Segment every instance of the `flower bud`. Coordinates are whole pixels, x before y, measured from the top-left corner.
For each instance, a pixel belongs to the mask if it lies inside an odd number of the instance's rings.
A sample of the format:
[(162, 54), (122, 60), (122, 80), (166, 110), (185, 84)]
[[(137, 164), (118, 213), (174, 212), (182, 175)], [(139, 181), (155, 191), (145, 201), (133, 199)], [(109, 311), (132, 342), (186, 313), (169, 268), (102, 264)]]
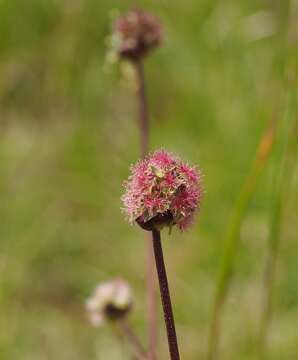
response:
[(161, 24), (158, 18), (157, 18), (151, 14), (140, 9), (130, 11), (126, 14), (119, 17), (114, 24), (113, 43), (116, 52), (120, 58), (137, 61), (143, 57), (151, 50), (159, 46), (162, 40), (163, 33)]
[(102, 325), (105, 321), (113, 321), (120, 320), (125, 317), (130, 311), (132, 307), (132, 296), (131, 289), (127, 282), (121, 279), (115, 279), (98, 285), (95, 289), (92, 295), (86, 302), (86, 307), (90, 321), (94, 326), (98, 326)]

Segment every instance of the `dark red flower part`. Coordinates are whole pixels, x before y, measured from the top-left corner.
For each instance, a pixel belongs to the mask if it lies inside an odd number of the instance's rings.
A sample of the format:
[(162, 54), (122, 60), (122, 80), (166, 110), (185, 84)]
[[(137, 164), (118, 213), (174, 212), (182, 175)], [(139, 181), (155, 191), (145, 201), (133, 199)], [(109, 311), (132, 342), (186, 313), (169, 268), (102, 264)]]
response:
[(162, 40), (163, 30), (159, 19), (153, 15), (140, 9), (135, 9), (119, 17), (114, 26), (114, 32), (118, 38), (116, 51), (121, 58), (125, 58), (131, 60), (139, 60), (151, 50), (159, 46)]

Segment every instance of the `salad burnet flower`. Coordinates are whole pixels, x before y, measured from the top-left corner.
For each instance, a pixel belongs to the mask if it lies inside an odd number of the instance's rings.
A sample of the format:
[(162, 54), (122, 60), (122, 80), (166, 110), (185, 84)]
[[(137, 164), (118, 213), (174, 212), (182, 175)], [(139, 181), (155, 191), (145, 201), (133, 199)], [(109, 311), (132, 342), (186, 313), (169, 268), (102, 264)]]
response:
[(134, 9), (121, 16), (115, 21), (111, 41), (112, 47), (116, 54), (121, 58), (135, 61), (140, 59), (151, 50), (159, 46), (162, 41), (163, 35), (163, 29), (159, 19), (155, 16), (141, 9)]
[(185, 230), (192, 223), (194, 216), (199, 209), (202, 195), (201, 174), (196, 168), (181, 161), (179, 157), (164, 150), (157, 150), (140, 161), (131, 168), (131, 174), (128, 179), (124, 184), (125, 188), (125, 193), (122, 198), (125, 213), (131, 223), (136, 222), (144, 229), (150, 231), (155, 228), (159, 230), (165, 226), (171, 227), (176, 224), (181, 230)]

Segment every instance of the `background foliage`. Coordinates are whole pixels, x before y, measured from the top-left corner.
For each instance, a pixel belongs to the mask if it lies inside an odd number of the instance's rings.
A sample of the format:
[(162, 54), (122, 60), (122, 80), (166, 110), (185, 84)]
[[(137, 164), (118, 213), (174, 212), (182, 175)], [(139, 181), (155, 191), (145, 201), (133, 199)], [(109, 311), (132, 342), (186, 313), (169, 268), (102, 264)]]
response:
[[(102, 0), (0, 0), (0, 238), (0, 359), (125, 359), (126, 351), (112, 336), (113, 328), (92, 329), (85, 319), (84, 301), (97, 282), (119, 275), (127, 278), (135, 288), (136, 304), (132, 322), (145, 340), (144, 241), (141, 230), (129, 226), (124, 220), (120, 210), (122, 183), (128, 174), (129, 167), (139, 156), (138, 134), (135, 125), (135, 98), (117, 66), (105, 66), (105, 39), (110, 30), (110, 17), (114, 12), (128, 9), (134, 3)], [(146, 74), (151, 112), (152, 148), (164, 147), (199, 165), (203, 171), (206, 193), (200, 218), (192, 230), (182, 235), (175, 230), (171, 236), (164, 235), (164, 244), (183, 359), (204, 359), (217, 274), (223, 249), (223, 235), (232, 213), (235, 201), (251, 165), (259, 139), (269, 120), (279, 119), (284, 107), (284, 77), (286, 63), (297, 56), (295, 37), (288, 47), (289, 1), (189, 0), (143, 1), (137, 4), (158, 14), (165, 24), (166, 36), (163, 48), (155, 52), (146, 63)], [(271, 160), (262, 176), (241, 228), (241, 241), (223, 322), (222, 359), (255, 359), (262, 300), (263, 282), (273, 190), (272, 181), (273, 165)], [(275, 288), (274, 317), (270, 331), (268, 359), (297, 359), (298, 273), (297, 219), (298, 209), (298, 168), (293, 167), (293, 176), (289, 189), (290, 193), (283, 217), (277, 280)], [(163, 323), (160, 322), (160, 351), (165, 359), (167, 352)]]

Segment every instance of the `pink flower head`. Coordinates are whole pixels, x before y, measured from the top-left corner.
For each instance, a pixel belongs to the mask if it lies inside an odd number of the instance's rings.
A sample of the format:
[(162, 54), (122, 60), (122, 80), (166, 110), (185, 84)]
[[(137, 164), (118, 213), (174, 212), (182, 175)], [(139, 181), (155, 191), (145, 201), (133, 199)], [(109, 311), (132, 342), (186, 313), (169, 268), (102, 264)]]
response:
[(115, 23), (114, 28), (114, 46), (116, 51), (120, 57), (132, 60), (137, 60), (141, 58), (150, 50), (158, 46), (161, 42), (163, 33), (161, 24), (158, 18), (151, 14), (140, 9), (135, 9), (119, 17)]
[(182, 230), (186, 229), (192, 222), (195, 214), (200, 209), (200, 202), (202, 194), (201, 179), (201, 174), (196, 168), (182, 162), (179, 158), (172, 154), (163, 150), (158, 150), (147, 156), (144, 160), (140, 161), (131, 168), (131, 175), (125, 183), (125, 187), (126, 191), (122, 198), (124, 209), (130, 222), (136, 221), (140, 226), (146, 230), (150, 230), (167, 226), (177, 225)]

